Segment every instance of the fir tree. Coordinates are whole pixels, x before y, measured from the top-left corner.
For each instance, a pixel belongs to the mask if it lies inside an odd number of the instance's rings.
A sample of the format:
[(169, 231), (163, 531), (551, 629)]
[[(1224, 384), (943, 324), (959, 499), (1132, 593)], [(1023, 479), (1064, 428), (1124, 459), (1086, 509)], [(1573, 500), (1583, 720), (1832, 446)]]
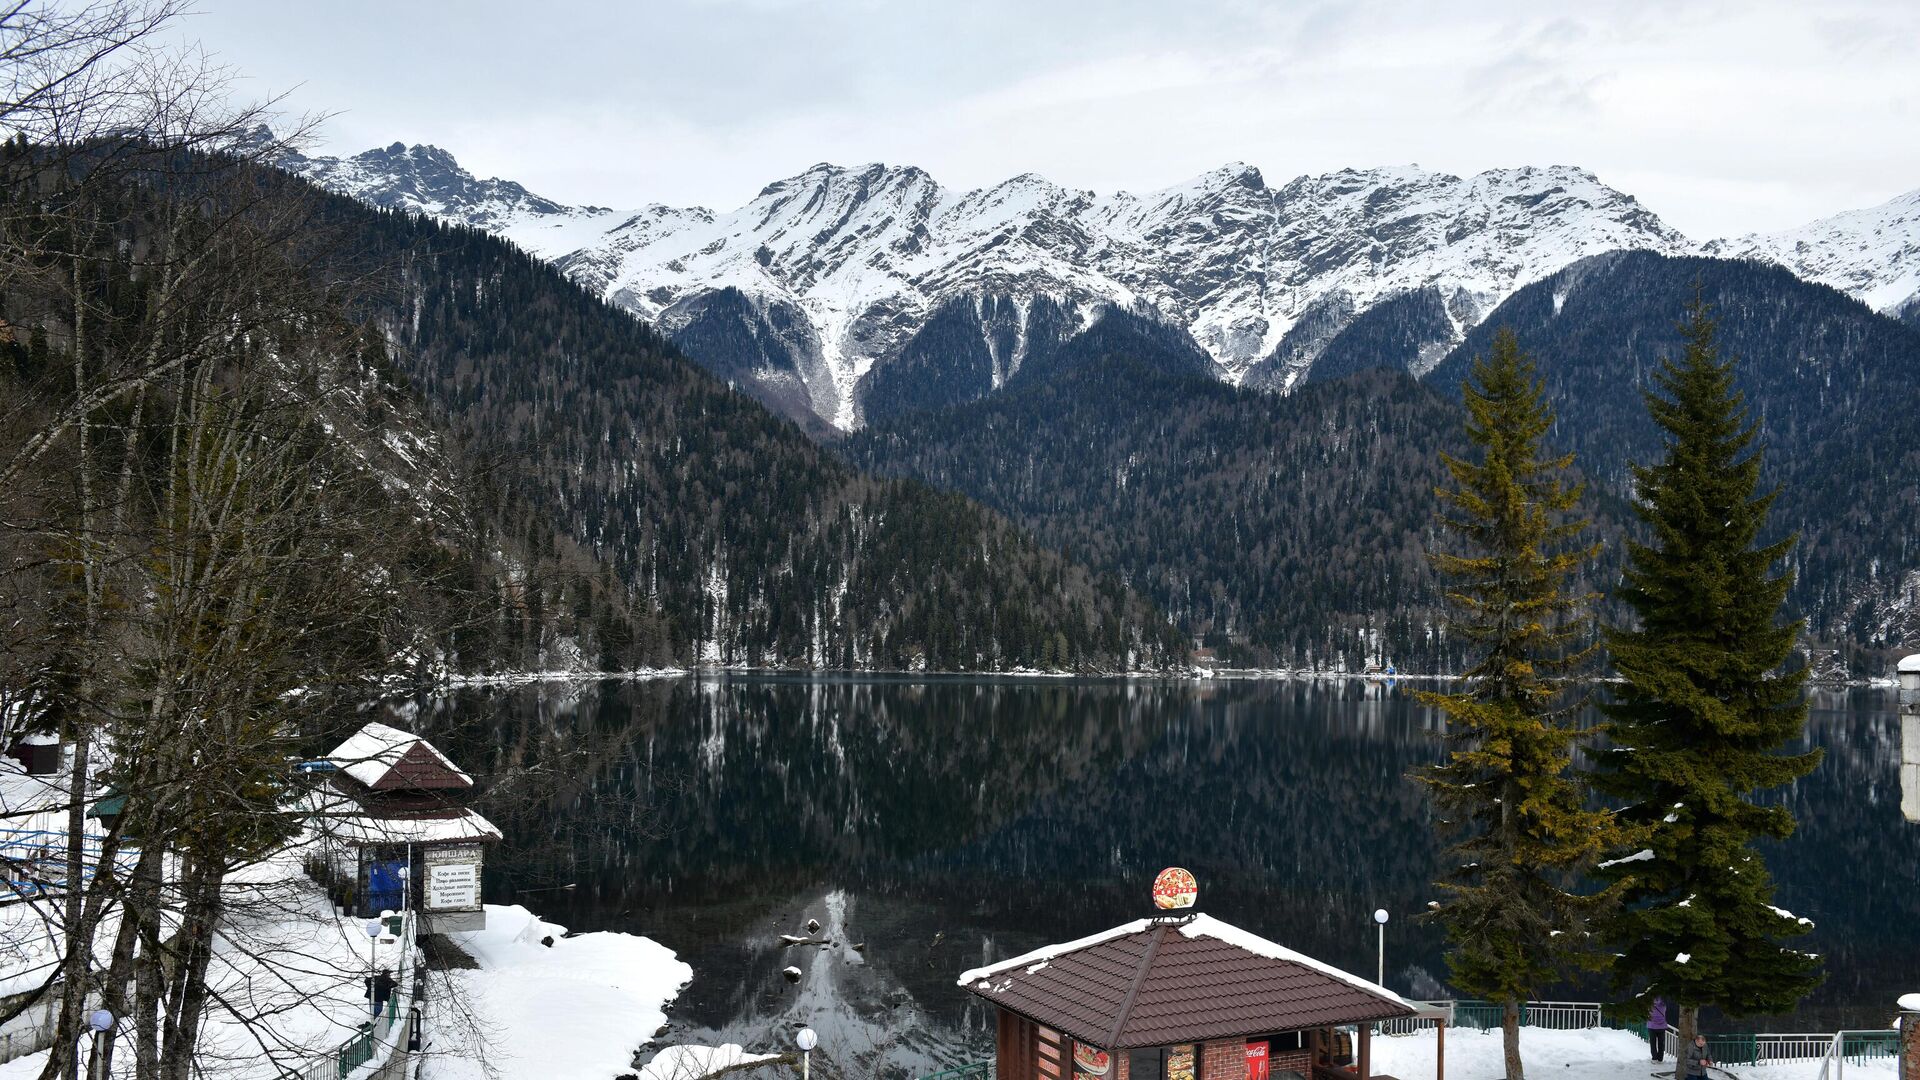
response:
[(1591, 657), (1589, 601), (1575, 584), (1599, 548), (1580, 539), (1587, 522), (1574, 516), (1582, 488), (1567, 478), (1572, 455), (1548, 456), (1541, 445), (1554, 420), (1532, 363), (1510, 331), (1502, 331), (1463, 387), (1469, 441), (1479, 452), (1479, 462), (1442, 456), (1455, 486), (1440, 491), (1444, 524), (1462, 543), (1462, 550), (1429, 556), (1448, 583), (1453, 632), (1467, 638), (1475, 657), (1459, 692), (1418, 695), (1449, 717), (1450, 758), (1421, 774), (1445, 820), (1464, 835), (1448, 851), (1458, 863), (1430, 912), (1448, 931), (1450, 973), (1458, 988), (1502, 1003), (1508, 1080), (1522, 1080), (1518, 1010), (1532, 990), (1587, 953), (1588, 924), (1609, 895), (1576, 893), (1575, 882), (1615, 842), (1612, 815), (1590, 807), (1569, 763), (1579, 733), (1565, 681)]
[(1646, 405), (1667, 439), (1667, 455), (1657, 466), (1635, 466), (1636, 510), (1650, 534), (1650, 544), (1631, 543), (1621, 596), (1638, 619), (1634, 628), (1609, 628), (1606, 639), (1623, 684), (1606, 707), (1614, 750), (1605, 755), (1595, 783), (1628, 804), (1621, 818), (1638, 833), (1633, 852), (1602, 866), (1625, 891), (1616, 924), (1615, 982), (1679, 1005), (1681, 1047), (1693, 1037), (1699, 1007), (1712, 1005), (1736, 1016), (1787, 1011), (1819, 981), (1816, 958), (1782, 943), (1810, 926), (1772, 906), (1773, 885), (1755, 840), (1788, 837), (1795, 823), (1786, 807), (1756, 805), (1752, 795), (1807, 775), (1819, 762), (1820, 752), (1782, 753), (1804, 731), (1803, 669), (1784, 671), (1801, 625), (1780, 618), (1790, 576), (1771, 572), (1794, 541), (1759, 542), (1774, 494), (1756, 494), (1762, 464), (1756, 428), (1733, 381), (1734, 362), (1719, 360), (1714, 319), (1697, 295), (1682, 325), (1684, 349), (1680, 362), (1663, 361)]

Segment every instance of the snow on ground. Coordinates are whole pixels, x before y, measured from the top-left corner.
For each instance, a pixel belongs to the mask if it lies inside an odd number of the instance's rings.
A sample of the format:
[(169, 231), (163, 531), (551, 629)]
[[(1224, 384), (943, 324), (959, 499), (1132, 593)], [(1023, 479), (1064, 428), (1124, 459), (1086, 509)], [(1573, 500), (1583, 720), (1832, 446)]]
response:
[(642, 1080), (698, 1080), (722, 1069), (774, 1060), (781, 1055), (750, 1053), (739, 1045), (730, 1043), (717, 1047), (687, 1046), (675, 1046), (665, 1049), (643, 1068), (639, 1075)]
[[(1564, 1031), (1527, 1027), (1521, 1029), (1521, 1052), (1529, 1080), (1648, 1080), (1657, 1069), (1670, 1077), (1674, 1063), (1670, 1053), (1663, 1068), (1651, 1063), (1646, 1042), (1634, 1033), (1613, 1028)], [(1505, 1076), (1503, 1043), (1500, 1031), (1480, 1031), (1448, 1028), (1445, 1039), (1446, 1076), (1451, 1080), (1495, 1080)], [(1431, 1080), (1435, 1075), (1436, 1036), (1430, 1030), (1416, 1035), (1374, 1038), (1372, 1045), (1372, 1071), (1406, 1080)], [(1818, 1080), (1821, 1062), (1817, 1060), (1760, 1065), (1739, 1065), (1713, 1073), (1715, 1080)], [(1894, 1080), (1895, 1062), (1888, 1060), (1848, 1063), (1847, 1072), (1864, 1080)]]
[[(363, 977), (368, 969), (369, 941), (358, 920), (338, 918), (321, 889), (301, 872), (301, 849), (295, 848), (231, 875), (224, 892), (227, 916), (217, 934), (208, 979), (216, 997), (209, 1004), (201, 1041), (202, 1075), (228, 1080), (277, 1077), (307, 1061), (313, 1049), (330, 1049), (353, 1034), (365, 1014)], [(34, 1054), (0, 1066), (0, 1080), (36, 1076), (45, 1054)], [(103, 926), (95, 947), (103, 962), (111, 948), (114, 925)], [(132, 1072), (131, 1054), (116, 1054), (116, 1075)], [(398, 967), (390, 944), (380, 962)]]
[[(644, 937), (609, 932), (567, 937), (565, 927), (541, 920), (522, 906), (486, 906), (487, 929), (448, 937), (478, 962), (479, 969), (446, 972), (451, 988), (431, 987), (428, 1000), (430, 1073), (437, 1080), (546, 1080), (557, 1076), (592, 1080), (632, 1073), (634, 1052), (665, 1024), (665, 1006), (692, 977), (692, 969), (667, 948)], [(695, 1048), (720, 1058), (729, 1048)]]

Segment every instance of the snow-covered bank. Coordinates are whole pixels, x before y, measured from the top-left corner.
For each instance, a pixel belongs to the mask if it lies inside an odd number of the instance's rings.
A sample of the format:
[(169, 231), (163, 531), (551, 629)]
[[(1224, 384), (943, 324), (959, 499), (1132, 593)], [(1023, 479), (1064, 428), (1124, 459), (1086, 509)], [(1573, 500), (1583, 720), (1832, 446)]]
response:
[(644, 937), (608, 932), (567, 937), (565, 927), (541, 920), (522, 906), (486, 906), (487, 930), (448, 936), (480, 965), (477, 969), (445, 972), (449, 992), (429, 997), (428, 1014), (431, 1044), (426, 1049), (435, 1080), (545, 1080), (552, 1077), (609, 1078), (633, 1072), (634, 1052), (665, 1024), (665, 1007), (693, 976), (692, 969), (667, 948)]
[[(665, 1008), (694, 974), (670, 949), (643, 937), (613, 932), (566, 937), (565, 928), (539, 919), (523, 907), (487, 907), (487, 930), (449, 936), (480, 965), (477, 969), (430, 973), (425, 990), (426, 1044), (434, 1080), (546, 1080), (557, 1077), (606, 1080), (633, 1073), (634, 1054), (665, 1022)], [(229, 915), (217, 934), (209, 978), (215, 992), (200, 1044), (201, 1059), (227, 1080), (266, 1080), (296, 1071), (348, 1038), (365, 1018), (364, 978), (371, 946), (359, 920), (337, 914), (320, 888), (304, 875), (297, 847), (235, 874), (227, 889)], [(668, 1048), (648, 1080), (691, 1080), (715, 1069), (760, 1059), (737, 1046)], [(43, 1051), (0, 1065), (0, 1080), (21, 1080), (38, 1075), (48, 1055)], [(115, 1075), (131, 1072), (131, 1054), (117, 1057)], [(380, 966), (399, 967), (388, 946), (377, 959)]]
[(556, 682), (639, 681), (681, 677), (691, 673), (687, 668), (647, 668), (621, 671), (605, 671), (562, 669), (539, 671), (526, 671), (483, 674), (447, 675), (440, 682), (448, 687), (514, 686)]
[[(1632, 1032), (1614, 1029), (1595, 1029), (1564, 1031), (1527, 1027), (1521, 1031), (1522, 1059), (1528, 1075), (1566, 1080), (1648, 1080), (1657, 1070), (1670, 1077), (1674, 1061), (1669, 1054), (1663, 1069), (1651, 1062), (1645, 1041)], [(1505, 1075), (1503, 1042), (1500, 1032), (1448, 1029), (1445, 1039), (1446, 1076), (1451, 1080), (1497, 1080)], [(1372, 1045), (1372, 1071), (1408, 1080), (1432, 1080), (1435, 1074), (1437, 1040), (1432, 1030), (1413, 1035), (1376, 1038)], [(1818, 1080), (1821, 1062), (1817, 1059), (1758, 1065), (1735, 1065), (1714, 1074), (1715, 1080)], [(1886, 1060), (1847, 1063), (1847, 1073), (1868, 1080), (1893, 1080), (1896, 1074), (1895, 1062)]]
[(738, 1045), (729, 1043), (718, 1047), (690, 1046), (673, 1046), (664, 1050), (639, 1072), (640, 1080), (699, 1080), (721, 1071), (778, 1059), (781, 1055), (750, 1053)]

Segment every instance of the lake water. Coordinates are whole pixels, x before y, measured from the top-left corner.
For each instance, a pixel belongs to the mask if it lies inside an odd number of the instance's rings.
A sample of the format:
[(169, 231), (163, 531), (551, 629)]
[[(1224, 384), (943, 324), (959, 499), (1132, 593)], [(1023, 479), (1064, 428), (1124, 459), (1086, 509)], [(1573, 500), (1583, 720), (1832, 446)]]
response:
[[(666, 1040), (784, 1048), (801, 1022), (821, 1033), (815, 1064), (828, 1074), (912, 1077), (990, 1054), (989, 1017), (953, 984), (961, 970), (1149, 914), (1148, 883), (1162, 866), (1186, 865), (1200, 880), (1200, 909), (1355, 972), (1375, 971), (1374, 908), (1387, 908), (1387, 983), (1412, 997), (1446, 996), (1439, 931), (1413, 919), (1429, 899), (1438, 853), (1425, 799), (1407, 771), (1437, 758), (1436, 716), (1400, 689), (1378, 683), (903, 680), (723, 677), (467, 691), (424, 704), (415, 721), (490, 787), (483, 807), (510, 835), (489, 864), (488, 901), (523, 903), (573, 930), (645, 933), (675, 949), (697, 974), (673, 1006)], [(1897, 717), (1890, 692), (1816, 693), (1809, 738), (1829, 751), (1818, 772), (1780, 795), (1801, 820), (1798, 834), (1769, 853), (1782, 905), (1817, 921), (1807, 947), (1829, 956), (1828, 979), (1797, 1015), (1732, 1024), (1744, 1030), (1817, 1030), (1885, 1025), (1897, 996), (1920, 987), (1920, 830), (1899, 815)], [(780, 935), (806, 936), (812, 918), (830, 944), (786, 946)], [(1595, 987), (1558, 988), (1592, 999)]]

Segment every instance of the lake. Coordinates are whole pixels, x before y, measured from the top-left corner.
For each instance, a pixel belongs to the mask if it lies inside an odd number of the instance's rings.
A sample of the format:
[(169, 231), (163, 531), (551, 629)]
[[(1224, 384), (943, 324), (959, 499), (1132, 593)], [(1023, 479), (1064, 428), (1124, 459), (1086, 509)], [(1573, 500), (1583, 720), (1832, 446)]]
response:
[[(644, 933), (677, 950), (697, 974), (674, 1004), (665, 1040), (785, 1048), (801, 1022), (820, 1032), (814, 1064), (826, 1074), (911, 1077), (990, 1055), (990, 1017), (953, 983), (963, 969), (1150, 914), (1149, 881), (1162, 866), (1186, 865), (1200, 881), (1200, 909), (1369, 977), (1377, 964), (1373, 910), (1387, 908), (1386, 982), (1409, 997), (1448, 997), (1439, 931), (1419, 922), (1439, 856), (1427, 805), (1409, 770), (1438, 758), (1437, 717), (1400, 687), (1375, 682), (903, 679), (716, 676), (643, 682), (464, 690), (417, 704), (416, 725), (489, 786), (483, 807), (509, 835), (488, 865), (487, 900), (522, 903), (573, 930)], [(1920, 964), (1920, 830), (1899, 815), (1897, 717), (1891, 691), (1817, 691), (1808, 739), (1829, 751), (1818, 772), (1778, 795), (1800, 818), (1800, 831), (1768, 852), (1782, 905), (1817, 922), (1805, 946), (1828, 956), (1828, 979), (1795, 1016), (1727, 1023), (1743, 1031), (1884, 1026)], [(811, 918), (828, 945), (786, 945), (781, 936), (808, 937)], [(1598, 987), (1568, 986), (1556, 993), (1595, 999)]]

